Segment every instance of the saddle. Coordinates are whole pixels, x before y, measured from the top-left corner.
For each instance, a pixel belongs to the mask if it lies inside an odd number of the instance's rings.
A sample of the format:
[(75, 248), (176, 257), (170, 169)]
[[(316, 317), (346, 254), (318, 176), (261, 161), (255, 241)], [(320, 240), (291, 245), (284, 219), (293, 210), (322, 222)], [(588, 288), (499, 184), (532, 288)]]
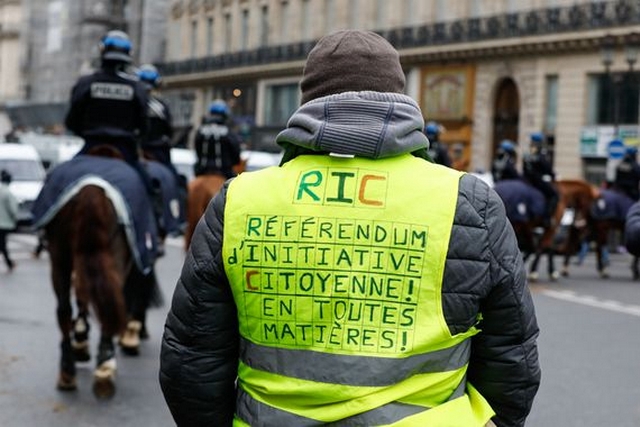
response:
[(605, 189), (600, 192), (599, 196), (594, 202), (591, 208), (591, 215), (596, 220), (612, 220), (625, 222), (627, 213), (635, 201), (622, 192), (612, 189)]
[(120, 222), (125, 228), (130, 247), (140, 271), (149, 271), (158, 254), (158, 232), (149, 197), (140, 197), (141, 192), (146, 194), (145, 187), (136, 170), (127, 163), (115, 157), (110, 158), (102, 156), (81, 154), (55, 167), (50, 172), (40, 193), (33, 206), (34, 224), (36, 228), (43, 228), (50, 222), (64, 205), (82, 188), (87, 185), (96, 185), (103, 189), (114, 205)]
[(544, 217), (546, 210), (546, 200), (542, 192), (528, 183), (520, 179), (510, 179), (499, 181), (495, 184), (494, 189), (503, 201), (508, 219), (512, 222), (527, 222), (535, 219)]

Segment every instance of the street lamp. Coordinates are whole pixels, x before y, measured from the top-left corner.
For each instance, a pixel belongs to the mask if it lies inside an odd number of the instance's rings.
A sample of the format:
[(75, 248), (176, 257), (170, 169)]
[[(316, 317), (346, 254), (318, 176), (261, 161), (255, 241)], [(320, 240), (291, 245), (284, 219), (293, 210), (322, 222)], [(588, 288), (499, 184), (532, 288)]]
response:
[(633, 32), (628, 34), (625, 38), (625, 59), (629, 66), (629, 72), (633, 71), (634, 64), (636, 63), (640, 49), (640, 33)]
[(602, 62), (605, 67), (606, 74), (609, 74), (611, 65), (613, 64), (613, 60), (616, 41), (615, 37), (611, 35), (606, 35), (601, 41), (601, 54)]

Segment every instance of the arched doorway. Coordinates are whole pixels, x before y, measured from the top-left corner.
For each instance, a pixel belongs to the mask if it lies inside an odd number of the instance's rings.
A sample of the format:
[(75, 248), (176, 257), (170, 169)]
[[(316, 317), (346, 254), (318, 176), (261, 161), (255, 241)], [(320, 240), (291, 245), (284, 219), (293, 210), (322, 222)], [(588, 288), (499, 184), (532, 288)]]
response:
[(508, 77), (503, 79), (498, 83), (496, 93), (494, 105), (493, 128), (493, 149), (492, 154), (495, 154), (497, 147), (503, 139), (509, 139), (518, 144), (518, 136), (520, 101), (517, 85), (513, 79)]

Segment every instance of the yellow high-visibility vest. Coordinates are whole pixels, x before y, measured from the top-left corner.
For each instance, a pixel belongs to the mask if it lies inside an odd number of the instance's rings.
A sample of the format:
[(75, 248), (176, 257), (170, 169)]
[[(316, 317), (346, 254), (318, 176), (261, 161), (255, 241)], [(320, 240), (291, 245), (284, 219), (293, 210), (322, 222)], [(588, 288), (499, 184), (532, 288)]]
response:
[(378, 160), (317, 155), (300, 156), (282, 166), (239, 175), (229, 186), (225, 208), (223, 252), (225, 268), (237, 307), (240, 335), (240, 357), (235, 425), (304, 426), (335, 422), (339, 425), (375, 425), (484, 426), (494, 413), (488, 403), (466, 380), (471, 338), (479, 331), (474, 327), (452, 337), (443, 314), (441, 293), (444, 267), (457, 200), (460, 172), (407, 155)]

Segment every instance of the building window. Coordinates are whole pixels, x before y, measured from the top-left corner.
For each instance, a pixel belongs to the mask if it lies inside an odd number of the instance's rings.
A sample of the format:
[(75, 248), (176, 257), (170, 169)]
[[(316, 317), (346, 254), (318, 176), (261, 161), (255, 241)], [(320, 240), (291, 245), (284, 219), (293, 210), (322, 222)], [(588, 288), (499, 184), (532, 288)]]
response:
[(280, 5), (281, 9), (280, 11), (281, 13), (280, 28), (281, 26), (281, 44), (285, 44), (289, 42), (289, 29), (291, 21), (289, 14), (289, 10), (290, 10), (288, 1), (282, 1)]
[(640, 73), (625, 73), (598, 74), (590, 76), (588, 87), (589, 107), (587, 121), (590, 125), (612, 124), (614, 125), (635, 124), (639, 123), (639, 108), (640, 96), (639, 92)]
[(191, 49), (190, 51), (190, 55), (192, 58), (196, 56), (197, 52), (197, 29), (198, 31), (197, 21), (192, 21), (191, 26), (191, 41), (190, 45)]
[(179, 59), (179, 54), (181, 50), (180, 48), (181, 44), (181, 23), (177, 20), (173, 20), (170, 25), (170, 29), (171, 39), (169, 45), (169, 55), (170, 59)]
[(412, 26), (416, 24), (416, 11), (417, 11), (416, 7), (415, 0), (404, 0), (403, 20), (406, 26)]
[(232, 46), (232, 16), (229, 12), (224, 15), (225, 25), (225, 52), (227, 53), (231, 52)]
[(558, 88), (558, 75), (551, 75), (546, 77), (546, 98), (544, 130), (547, 135), (555, 135), (557, 119), (557, 110)]
[(375, 21), (375, 28), (378, 29), (382, 29), (384, 24), (384, 19), (386, 16), (384, 8), (387, 3), (385, 0), (377, 0), (376, 2)]
[(249, 20), (249, 9), (244, 9), (242, 12), (241, 35), (241, 50), (248, 50), (249, 30), (250, 25)]
[(260, 33), (260, 45), (263, 47), (268, 46), (269, 23), (268, 10), (268, 5), (263, 5), (261, 9)]
[(325, 33), (329, 33), (333, 31), (336, 25), (335, 20), (335, 4), (334, 0), (325, 0)]
[(207, 55), (212, 55), (213, 53), (213, 41), (214, 33), (213, 35), (214, 27), (214, 20), (211, 16), (207, 20), (207, 25), (206, 46), (206, 51)]
[(302, 28), (301, 27), (302, 40), (309, 40), (311, 37), (311, 13), (310, 0), (302, 0), (302, 5), (301, 22)]
[(355, 29), (357, 29), (359, 25), (359, 20), (360, 10), (359, 12), (360, 1), (358, 0), (350, 0), (349, 7), (349, 11), (350, 15), (349, 18), (349, 22), (350, 28)]
[(286, 84), (277, 84), (266, 86), (265, 109), (265, 126), (285, 126), (290, 117), (299, 106), (299, 88), (297, 83), (290, 83)]

